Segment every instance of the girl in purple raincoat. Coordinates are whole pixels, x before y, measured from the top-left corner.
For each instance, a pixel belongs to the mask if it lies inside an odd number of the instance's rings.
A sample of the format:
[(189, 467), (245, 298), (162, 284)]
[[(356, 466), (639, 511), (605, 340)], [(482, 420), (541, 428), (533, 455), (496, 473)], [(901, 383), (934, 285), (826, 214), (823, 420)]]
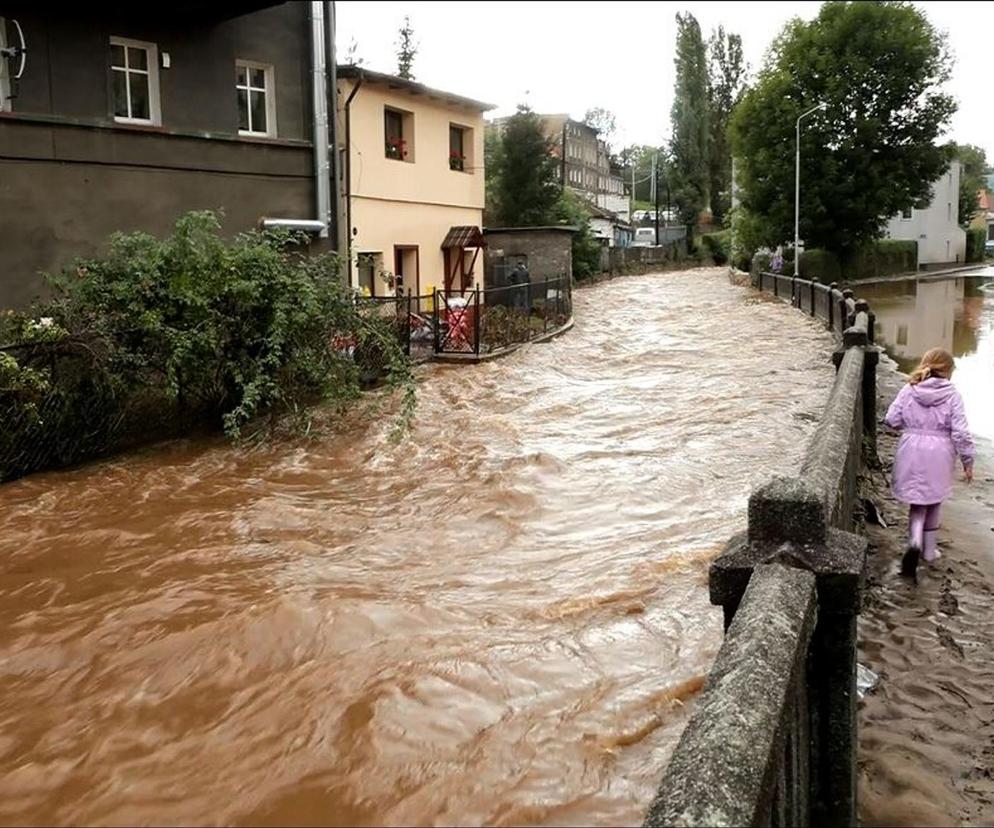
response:
[(931, 349), (923, 356), (920, 364), (889, 408), (885, 420), (886, 424), (903, 432), (895, 454), (892, 487), (895, 497), (909, 505), (909, 545), (902, 561), (901, 574), (915, 578), (920, 555), (929, 563), (941, 556), (936, 541), (941, 503), (951, 494), (956, 457), (960, 458), (967, 483), (972, 481), (975, 450), (960, 394), (950, 381), (954, 366), (953, 357), (943, 349)]

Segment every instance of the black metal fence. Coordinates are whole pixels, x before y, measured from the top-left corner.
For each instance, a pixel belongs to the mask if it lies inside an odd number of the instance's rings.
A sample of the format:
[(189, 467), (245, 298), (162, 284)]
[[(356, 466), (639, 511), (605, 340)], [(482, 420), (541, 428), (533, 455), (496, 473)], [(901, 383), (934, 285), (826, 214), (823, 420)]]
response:
[(464, 292), (436, 291), (433, 312), (435, 354), (489, 354), (540, 338), (563, 328), (572, 317), (572, 298), (571, 277), (565, 275), (552, 279)]
[(362, 307), (385, 318), (391, 319), (398, 340), (405, 353), (412, 361), (419, 362), (430, 359), (435, 350), (434, 345), (434, 317), (433, 310), (434, 296), (430, 294), (420, 295), (409, 294), (393, 297), (365, 297), (359, 300)]
[(838, 288), (837, 282), (826, 285), (817, 281), (760, 271), (753, 280), (756, 287), (825, 322), (829, 329), (841, 337), (846, 328), (852, 325), (856, 313), (860, 310), (867, 312), (869, 322), (868, 333), (870, 344), (874, 342), (875, 319), (867, 304), (857, 300), (851, 290)]
[(567, 274), (552, 279), (464, 291), (436, 290), (434, 294), (367, 298), (359, 300), (370, 311), (392, 319), (398, 339), (405, 353), (414, 361), (426, 361), (434, 355), (473, 355), (490, 354), (515, 345), (526, 343), (561, 329), (572, 318), (572, 282)]

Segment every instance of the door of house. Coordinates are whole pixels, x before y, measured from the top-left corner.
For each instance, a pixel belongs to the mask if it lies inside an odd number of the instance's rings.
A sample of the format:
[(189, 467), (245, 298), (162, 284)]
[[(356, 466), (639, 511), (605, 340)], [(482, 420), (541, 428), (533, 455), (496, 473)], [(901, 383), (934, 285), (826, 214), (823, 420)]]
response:
[(394, 245), (394, 264), (395, 288), (398, 293), (420, 295), (419, 252), (418, 245)]

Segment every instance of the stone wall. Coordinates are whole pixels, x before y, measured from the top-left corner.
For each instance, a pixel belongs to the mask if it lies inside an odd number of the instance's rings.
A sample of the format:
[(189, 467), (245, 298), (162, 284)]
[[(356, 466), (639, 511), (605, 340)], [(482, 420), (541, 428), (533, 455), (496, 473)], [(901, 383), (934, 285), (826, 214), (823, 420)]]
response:
[(800, 279), (758, 274), (753, 284), (824, 322), (839, 335), (840, 347), (833, 356), (838, 372), (823, 413), (795, 476), (775, 479), (750, 494), (747, 530), (733, 537), (710, 567), (710, 602), (723, 607), (727, 634), (693, 715), (675, 751), (645, 825), (854, 825), (856, 788), (856, 623), (865, 577), (866, 539), (852, 533), (857, 479), (865, 448), (874, 451), (876, 418), (865, 407), (874, 405), (877, 350), (872, 343), (872, 313), (849, 293)]
[(485, 252), (485, 283), (488, 288), (503, 286), (502, 276), (504, 272), (513, 268), (520, 257), (525, 258), (532, 282), (545, 280), (572, 273), (572, 236), (575, 229), (570, 227), (537, 227), (533, 228), (484, 228), (484, 234), (487, 246)]
[(637, 246), (606, 248), (602, 250), (601, 261), (601, 271), (607, 273), (617, 273), (627, 269), (649, 268), (675, 262), (683, 261), (687, 256), (685, 240), (679, 240), (656, 246)]

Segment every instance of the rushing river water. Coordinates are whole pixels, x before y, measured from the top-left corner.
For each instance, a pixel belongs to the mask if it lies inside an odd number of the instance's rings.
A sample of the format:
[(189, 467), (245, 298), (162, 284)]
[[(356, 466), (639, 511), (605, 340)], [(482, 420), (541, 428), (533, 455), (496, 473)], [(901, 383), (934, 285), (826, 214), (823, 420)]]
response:
[(832, 381), (829, 334), (799, 312), (729, 284), (718, 270), (625, 278), (576, 293), (577, 328), (559, 339), (481, 366), (420, 368), (420, 403), (414, 431), (400, 444), (389, 443), (390, 411), (355, 417), (335, 434), (247, 451), (214, 439), (177, 441), (64, 472), (41, 474), (0, 487), (0, 823), (476, 824), (639, 823), (721, 638), (720, 612), (708, 606), (705, 568), (729, 534), (743, 525), (749, 488), (795, 467)]
[(857, 287), (859, 296), (868, 300), (875, 314), (877, 339), (905, 372), (913, 371), (923, 353), (933, 347), (941, 347), (953, 354), (957, 366), (952, 379), (962, 394), (968, 419), (973, 433), (994, 441), (994, 266), (976, 272), (981, 275), (932, 281), (905, 280)]

